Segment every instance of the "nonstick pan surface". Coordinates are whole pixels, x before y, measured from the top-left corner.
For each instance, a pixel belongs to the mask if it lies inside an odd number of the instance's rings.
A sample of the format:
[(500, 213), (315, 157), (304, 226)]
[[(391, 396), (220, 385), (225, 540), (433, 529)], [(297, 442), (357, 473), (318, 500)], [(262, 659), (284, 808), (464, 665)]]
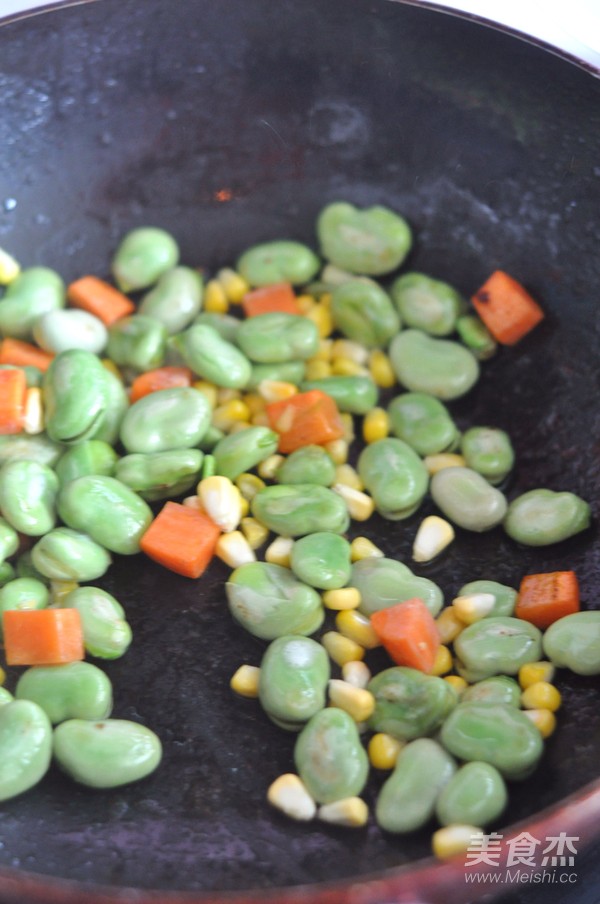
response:
[[(431, 10), (380, 0), (96, 0), (6, 24), (0, 30), (0, 243), (27, 265), (46, 264), (71, 279), (89, 271), (107, 277), (110, 257), (122, 233), (137, 225), (160, 225), (177, 236), (185, 263), (210, 269), (231, 263), (250, 244), (281, 236), (314, 243), (314, 217), (326, 202), (343, 198), (359, 205), (386, 204), (407, 216), (417, 239), (407, 267), (450, 281), (468, 297), (494, 268), (507, 269), (542, 302), (548, 318), (529, 338), (486, 363), (479, 385), (451, 408), (461, 426), (490, 423), (510, 431), (519, 461), (506, 493), (544, 486), (579, 493), (597, 510), (600, 466), (599, 343), (600, 82), (574, 65), (516, 38)], [(398, 901), (403, 886), (418, 898), (424, 858), (430, 854), (430, 830), (404, 838), (383, 835), (373, 824), (356, 832), (289, 822), (267, 807), (264, 791), (276, 776), (292, 767), (293, 738), (272, 726), (254, 702), (233, 698), (227, 682), (241, 661), (258, 664), (264, 646), (233, 625), (222, 591), (228, 570), (216, 561), (200, 582), (179, 578), (138, 557), (117, 560), (103, 584), (123, 602), (134, 630), (134, 643), (125, 658), (105, 665), (115, 687), (115, 715), (148, 723), (164, 740), (164, 763), (155, 774), (137, 785), (102, 793), (87, 791), (53, 770), (35, 790), (0, 805), (0, 893), (6, 901), (142, 900), (189, 894), (192, 900), (279, 900), (306, 884), (306, 900), (327, 900), (321, 883), (333, 884), (337, 901), (384, 901), (378, 886), (353, 881), (385, 871)], [(577, 794), (561, 825), (578, 826), (589, 843), (600, 814), (598, 779), (600, 716), (598, 679), (560, 676), (564, 702), (557, 731), (535, 776), (511, 789), (511, 802), (499, 831)], [(526, 572), (576, 569), (586, 607), (597, 608), (600, 555), (595, 528), (554, 548), (521, 549), (498, 530), (479, 537), (460, 532), (440, 562), (414, 569), (440, 583), (449, 601), (464, 582), (486, 576), (515, 586)], [(425, 509), (401, 524), (375, 518), (362, 529), (391, 556), (410, 562), (412, 539)], [(463, 873), (448, 869), (434, 880), (439, 900), (465, 900)], [(372, 803), (379, 783), (375, 779), (367, 792)]]

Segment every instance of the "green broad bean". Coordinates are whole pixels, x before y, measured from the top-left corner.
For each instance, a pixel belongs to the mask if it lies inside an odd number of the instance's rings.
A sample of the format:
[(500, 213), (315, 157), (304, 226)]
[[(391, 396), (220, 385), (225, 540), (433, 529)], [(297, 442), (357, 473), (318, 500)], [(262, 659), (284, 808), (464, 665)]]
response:
[(306, 370), (306, 365), (304, 360), (293, 360), (290, 361), (272, 364), (253, 364), (249, 381), (246, 388), (249, 390), (253, 390), (257, 389), (263, 380), (273, 380), (291, 383), (298, 386), (303, 381)]
[(397, 438), (386, 438), (374, 442), (366, 446), (359, 455), (357, 469), (367, 491), (371, 494), (378, 512), (384, 517), (390, 520), (401, 520), (409, 517), (418, 509), (428, 489), (429, 475), (422, 460), (408, 444)]
[(600, 611), (591, 610), (573, 613), (559, 619), (549, 626), (543, 637), (543, 651), (552, 663), (558, 667), (566, 667), (575, 673), (581, 675), (600, 675)]
[(56, 521), (56, 499), (59, 488), (59, 482), (55, 472), (45, 465), (26, 460), (12, 460), (4, 464), (0, 469), (0, 512), (9, 525), (17, 531), (28, 536), (41, 536), (52, 529)]
[(520, 780), (529, 776), (535, 768), (544, 748), (541, 733), (523, 711), (513, 706), (504, 704), (489, 705), (485, 703), (460, 703), (450, 714), (443, 724), (440, 734), (441, 742), (448, 751), (458, 758), (467, 761), (482, 761), (495, 766), (505, 779)]
[(54, 469), (64, 452), (64, 447), (50, 439), (44, 432), (36, 435), (29, 435), (25, 434), (0, 436), (0, 467), (9, 460), (30, 460)]
[(426, 825), (434, 815), (437, 800), (444, 787), (449, 783), (456, 771), (456, 763), (441, 745), (431, 738), (420, 738), (407, 745), (401, 750), (393, 771), (382, 786), (376, 804), (375, 815), (378, 825), (386, 831), (399, 834), (415, 831)]
[(138, 308), (139, 314), (153, 318), (161, 323), (169, 335), (173, 335), (186, 329), (200, 312), (203, 295), (203, 282), (200, 273), (188, 267), (178, 266), (162, 274), (154, 287), (142, 299)]
[(80, 615), (85, 649), (91, 655), (97, 658), (112, 660), (121, 657), (128, 649), (132, 640), (132, 630), (126, 619), (124, 609), (114, 596), (98, 587), (87, 586), (79, 587), (67, 594), (63, 601), (64, 607), (77, 609)]
[(211, 409), (208, 401), (202, 393), (191, 387), (175, 387), (148, 394), (141, 398), (129, 407), (122, 420), (120, 430), (120, 439), (128, 453), (155, 453), (178, 449), (197, 447), (208, 429), (211, 417)]
[(357, 588), (361, 595), (360, 611), (368, 617), (377, 611), (416, 597), (420, 598), (434, 617), (441, 611), (444, 599), (442, 591), (432, 580), (415, 575), (404, 563), (385, 557), (368, 557), (353, 563), (349, 585)]
[(491, 705), (502, 704), (510, 705), (519, 708), (521, 699), (522, 689), (516, 680), (504, 675), (499, 675), (484, 679), (466, 687), (461, 695), (461, 703), (465, 702), (486, 703)]
[(213, 448), (212, 453), (215, 459), (215, 473), (228, 477), (233, 481), (240, 474), (248, 471), (277, 451), (279, 440), (279, 435), (265, 426), (253, 426), (238, 432), (225, 435)]
[(152, 227), (141, 227), (132, 230), (126, 234), (117, 248), (111, 264), (112, 273), (121, 291), (128, 292), (147, 288), (157, 282), (160, 277), (177, 265), (179, 258), (179, 248), (173, 237), (163, 229)]
[(217, 330), (210, 326), (200, 324), (196, 324), (174, 337), (171, 341), (181, 355), (184, 362), (199, 376), (221, 387), (238, 389), (246, 387), (251, 375), (251, 364), (247, 357), (234, 345), (222, 338)]
[(259, 701), (265, 712), (274, 723), (287, 730), (297, 731), (314, 715), (325, 707), (330, 668), (329, 658), (323, 646), (312, 638), (296, 635), (284, 635), (271, 642), (262, 657), (259, 676)]
[(489, 616), (513, 616), (517, 598), (517, 590), (512, 587), (490, 580), (476, 580), (463, 585), (458, 592), (457, 596), (468, 596), (481, 593), (490, 594), (494, 597), (494, 603), (493, 607), (489, 613)]
[(314, 445), (308, 445), (299, 448), (288, 455), (277, 469), (274, 478), (277, 483), (290, 485), (311, 483), (329, 487), (336, 481), (336, 466), (328, 452), (322, 446)]
[(0, 707), (5, 705), (8, 703), (13, 702), (14, 698), (12, 694), (3, 686), (0, 686)]
[[(212, 451), (220, 440), (222, 440), (227, 435), (220, 429), (211, 424), (198, 444), (200, 450), (205, 453), (213, 452)], [(206, 456), (203, 463), (206, 464)]]
[(104, 547), (100, 545), (85, 533), (64, 527), (57, 527), (39, 539), (31, 551), (33, 564), (38, 571), (50, 580), (84, 582), (94, 580), (104, 575), (112, 562), (111, 556)]
[(11, 557), (18, 551), (20, 543), (18, 533), (4, 518), (0, 518), (0, 562), (4, 562), (4, 560)]
[(73, 349), (61, 353), (55, 357), (46, 372), (43, 383), (46, 431), (52, 441), (69, 444), (81, 442), (94, 437), (100, 426), (107, 404), (105, 374), (106, 370), (97, 356), (88, 351), (77, 349)]
[(339, 375), (301, 382), (301, 391), (320, 390), (333, 398), (340, 411), (355, 414), (365, 414), (377, 406), (379, 395), (379, 390), (373, 379), (369, 376), (356, 375), (344, 376)]
[(436, 815), (441, 825), (464, 824), (482, 827), (494, 822), (500, 817), (508, 802), (508, 794), (505, 782), (500, 772), (492, 765), (486, 762), (472, 761), (460, 767), (454, 774), (441, 791), (436, 803)]
[(18, 556), (15, 569), (15, 575), (19, 578), (32, 578), (45, 585), (49, 585), (50, 581), (33, 566), (31, 555), (31, 551), (30, 549)]
[(297, 359), (304, 360), (316, 355), (319, 345), (319, 334), (315, 323), (307, 317), (281, 312), (274, 312), (248, 318), (242, 322), (237, 335), (237, 341), (242, 351), (250, 361), (259, 364), (279, 364)]
[(8, 364), (0, 364), (0, 370), (10, 370), (17, 369), (23, 371), (25, 374), (27, 388), (37, 387), (41, 387), (44, 373), (41, 369), (35, 366), (31, 365), (20, 366)]
[(16, 572), (15, 567), (10, 563), (6, 561), (0, 563), (0, 587), (4, 586), (10, 581), (16, 578)]
[(58, 512), (65, 525), (76, 531), (84, 531), (99, 544), (112, 552), (123, 555), (131, 555), (140, 551), (140, 540), (153, 519), (152, 511), (146, 502), (131, 489), (112, 477), (100, 475), (87, 475), (72, 481), (61, 488), (58, 498)]
[(369, 720), (369, 727), (376, 732), (383, 732), (403, 741), (408, 741), (431, 734), (439, 728), (444, 720), (457, 704), (458, 696), (455, 690), (442, 678), (428, 675), (412, 668), (398, 666), (386, 669), (373, 677), (367, 687), (375, 698), (375, 709)]
[(154, 318), (140, 314), (135, 314), (118, 319), (110, 326), (107, 348), (107, 355), (120, 367), (130, 368), (135, 371), (142, 372), (159, 367), (164, 363), (168, 333), (163, 324)]
[(119, 457), (111, 445), (101, 440), (94, 439), (86, 441), (68, 448), (56, 465), (55, 470), (61, 485), (79, 477), (92, 474), (99, 474), (107, 476), (114, 476), (115, 468)]
[(323, 530), (340, 534), (345, 532), (349, 525), (349, 516), (347, 507), (342, 497), (328, 488), (312, 484), (269, 486), (259, 491), (254, 497), (251, 504), (252, 515), (270, 530), (280, 535), (288, 537), (297, 537)]
[(317, 234), (323, 256), (334, 265), (351, 273), (377, 276), (389, 273), (401, 265), (412, 245), (412, 233), (407, 221), (386, 207), (377, 205), (361, 210), (347, 202), (334, 202), (326, 206), (321, 212), (317, 221)]
[(298, 579), (313, 587), (322, 590), (336, 589), (346, 586), (349, 581), (351, 573), (350, 545), (346, 539), (337, 534), (321, 531), (303, 537), (295, 541), (291, 553), (291, 569)]
[(237, 260), (236, 268), (243, 278), (252, 286), (257, 287), (280, 282), (288, 282), (294, 285), (303, 285), (309, 282), (319, 270), (320, 260), (309, 247), (299, 242), (286, 240), (278, 240), (258, 244), (246, 250)]
[(532, 624), (519, 618), (498, 616), (484, 618), (466, 627), (454, 641), (454, 649), (458, 659), (457, 670), (470, 681), (477, 681), (496, 675), (516, 675), (522, 665), (542, 659), (542, 635), (539, 629)]
[(591, 521), (591, 510), (589, 504), (575, 494), (568, 492), (557, 492), (547, 489), (534, 489), (519, 496), (510, 503), (503, 522), (504, 530), (511, 539), (526, 546), (545, 546), (560, 542), (588, 528)]
[(414, 329), (407, 329), (400, 332), (392, 341), (389, 348), (389, 354), (393, 369), (400, 383), (410, 391), (427, 393), (443, 400), (450, 400), (463, 396), (472, 388), (478, 379), (480, 370), (478, 362), (474, 355), (462, 345), (452, 340), (434, 338), (422, 331)]
[(443, 452), (453, 451), (458, 445), (460, 434), (446, 406), (437, 398), (426, 393), (409, 392), (398, 395), (389, 403), (388, 410), (391, 429), (394, 435), (405, 442), (421, 456), (431, 455)]
[(32, 667), (23, 672), (17, 683), (15, 693), (17, 699), (29, 700), (37, 704), (46, 714), (53, 725), (72, 718), (94, 720), (108, 718), (112, 709), (112, 685), (106, 674), (95, 665), (82, 661), (53, 666)]
[(24, 270), (9, 284), (0, 303), (0, 332), (5, 336), (27, 341), (33, 339), (33, 327), (38, 318), (49, 312), (65, 307), (66, 298), (64, 282), (58, 273), (45, 267), (36, 266)]
[(36, 319), (33, 328), (33, 337), (38, 345), (44, 350), (56, 354), (72, 349), (84, 350), (98, 355), (103, 352), (108, 342), (108, 330), (102, 321), (97, 317), (83, 310), (63, 308), (51, 311)]
[(324, 804), (358, 795), (362, 792), (368, 778), (369, 766), (368, 757), (361, 742), (356, 723), (344, 710), (332, 706), (321, 710), (311, 717), (298, 736), (294, 749), (294, 760), (299, 776), (310, 794), (317, 803)]
[(46, 585), (36, 578), (16, 577), (4, 584), (0, 590), (0, 637), (2, 633), (2, 616), (5, 611), (18, 610), (42, 609), (47, 607), (50, 598), (49, 591)]
[(431, 479), (430, 490), (433, 501), (447, 518), (455, 524), (464, 529), (476, 532), (491, 530), (502, 522), (507, 510), (507, 501), (503, 493), (492, 486), (481, 474), (467, 467), (451, 467), (437, 472)]
[(232, 344), (237, 344), (237, 333), (241, 324), (241, 320), (237, 317), (230, 315), (213, 312), (203, 311), (193, 320), (193, 325), (200, 324), (210, 326), (218, 332), (222, 339)]
[(462, 434), (460, 445), (460, 450), (466, 461), (467, 467), (479, 473), (494, 486), (501, 483), (513, 468), (515, 459), (514, 452), (509, 435), (504, 431), (496, 428), (484, 427), (471, 427)]
[(99, 423), (98, 428), (94, 431), (93, 438), (115, 446), (119, 438), (121, 424), (129, 405), (129, 397), (121, 380), (114, 374), (104, 367), (104, 372), (103, 376), (106, 402), (106, 406)]
[(229, 610), (235, 620), (250, 633), (264, 640), (272, 640), (288, 634), (312, 635), (321, 625), (324, 619), (324, 611), (320, 595), (310, 586), (298, 579), (288, 568), (267, 562), (252, 562), (243, 565), (234, 570), (225, 586)]
[(493, 356), (497, 350), (498, 344), (492, 334), (478, 316), (469, 314), (459, 316), (456, 322), (456, 330), (462, 342), (475, 356), (479, 361), (487, 360)]
[(347, 337), (369, 348), (386, 347), (400, 329), (400, 319), (387, 292), (375, 282), (355, 279), (337, 286), (332, 292), (331, 309), (334, 325)]
[(157, 768), (162, 756), (162, 745), (157, 735), (146, 727), (128, 720), (112, 719), (93, 721), (78, 719), (68, 719), (54, 729), (53, 752), (55, 761), (61, 769), (77, 782), (93, 788), (114, 788), (145, 778)]
[(39, 782), (46, 773), (50, 765), (52, 753), (52, 728), (46, 713), (34, 702), (27, 700), (15, 700), (0, 706), (0, 801), (8, 800), (28, 790)]
[(144, 499), (150, 502), (178, 496), (186, 492), (199, 481), (204, 454), (199, 449), (175, 449), (169, 451), (154, 453), (133, 453), (120, 459), (116, 466), (115, 477), (140, 495)]
[(390, 293), (402, 320), (407, 327), (418, 329), (437, 337), (448, 336), (454, 331), (458, 317), (464, 306), (464, 302), (459, 292), (447, 283), (416, 272), (411, 272), (399, 276), (392, 284)]

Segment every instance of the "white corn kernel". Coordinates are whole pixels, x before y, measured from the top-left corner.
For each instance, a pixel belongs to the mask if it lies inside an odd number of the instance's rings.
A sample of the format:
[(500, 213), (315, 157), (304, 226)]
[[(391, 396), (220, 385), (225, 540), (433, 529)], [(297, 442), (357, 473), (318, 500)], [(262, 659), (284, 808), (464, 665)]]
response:
[(276, 472), (285, 459), (283, 455), (275, 453), (269, 456), (261, 462), (259, 464), (257, 468), (258, 474), (264, 480), (273, 479)]
[(241, 531), (238, 530), (221, 534), (217, 542), (215, 550), (217, 556), (230, 567), (234, 569), (248, 563), (256, 561), (256, 556), (247, 539)]
[(294, 539), (279, 536), (269, 545), (265, 551), (265, 561), (271, 564), (275, 564), (290, 568), (291, 554), (294, 543)]
[(23, 422), (23, 428), (25, 433), (31, 435), (35, 435), (43, 432), (45, 423), (41, 389), (37, 387), (32, 387), (27, 390), (25, 401)]
[(440, 516), (432, 515), (427, 517), (421, 522), (414, 540), (412, 555), (413, 560), (417, 562), (429, 562), (447, 547), (455, 539), (455, 532), (451, 524)]
[(242, 498), (238, 489), (228, 477), (216, 475), (202, 479), (198, 484), (197, 491), (205, 511), (212, 520), (227, 533), (235, 530), (239, 524), (242, 516)]
[(347, 358), (353, 361), (357, 364), (362, 365), (368, 361), (369, 352), (366, 347), (355, 341), (347, 339), (337, 339), (333, 341), (331, 349), (331, 358)]
[(365, 689), (372, 677), (371, 672), (369, 668), (363, 660), (354, 660), (344, 663), (341, 668), (342, 677), (345, 682), (352, 685), (357, 688)]
[(296, 386), (289, 382), (271, 379), (262, 379), (258, 386), (258, 392), (265, 402), (270, 403), (286, 400), (297, 394), (298, 390)]
[(317, 817), (321, 820), (328, 823), (346, 827), (361, 827), (367, 824), (369, 814), (368, 807), (364, 800), (358, 797), (345, 798), (328, 804), (321, 805), (318, 810)]
[(490, 593), (486, 593), (482, 592), (464, 596), (460, 596), (453, 599), (452, 604), (455, 613), (462, 622), (469, 625), (487, 616), (493, 610), (495, 603), (495, 596)]
[(254, 666), (243, 664), (235, 672), (230, 681), (230, 688), (236, 693), (241, 696), (249, 698), (257, 698), (259, 690), (260, 667)]
[(0, 285), (8, 285), (18, 276), (21, 270), (20, 265), (14, 257), (4, 250), (0, 248)]
[(204, 508), (200, 499), (198, 495), (193, 495), (184, 498), (182, 502), (183, 505), (201, 512), (204, 512)]
[(343, 498), (347, 506), (350, 516), (353, 520), (362, 521), (367, 520), (373, 514), (375, 507), (374, 501), (371, 496), (361, 491), (356, 490), (343, 484), (333, 484), (332, 490)]
[(270, 786), (267, 793), (267, 798), (270, 804), (288, 816), (299, 821), (308, 821), (315, 817), (317, 806), (298, 775), (287, 773), (278, 777)]
[(474, 826), (463, 824), (452, 824), (436, 830), (432, 837), (432, 849), (435, 856), (442, 861), (462, 853), (477, 844), (479, 848), (485, 837), (482, 829)]
[(370, 718), (375, 708), (375, 699), (373, 694), (364, 688), (360, 688), (339, 679), (330, 679), (328, 685), (329, 699), (332, 705), (343, 710), (351, 716), (355, 722), (363, 722)]

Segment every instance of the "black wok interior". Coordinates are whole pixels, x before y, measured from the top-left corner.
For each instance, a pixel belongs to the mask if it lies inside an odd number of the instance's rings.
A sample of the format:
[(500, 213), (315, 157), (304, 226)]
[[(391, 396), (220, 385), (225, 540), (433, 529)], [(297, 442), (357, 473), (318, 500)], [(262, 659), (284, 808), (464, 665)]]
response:
[[(212, 271), (257, 241), (287, 236), (314, 244), (314, 217), (328, 200), (386, 204), (408, 217), (417, 238), (407, 266), (451, 282), (468, 297), (495, 268), (507, 269), (542, 302), (548, 318), (529, 338), (486, 363), (479, 385), (451, 408), (461, 426), (489, 423), (509, 430), (519, 461), (506, 490), (510, 497), (539, 485), (580, 493), (596, 511), (600, 478), (598, 255), (600, 235), (600, 82), (574, 65), (513, 37), (436, 11), (383, 0), (99, 0), (6, 24), (0, 30), (0, 243), (25, 265), (46, 264), (71, 279), (88, 272), (107, 277), (111, 255), (121, 234), (136, 225), (161, 225), (180, 241), (183, 262)], [(258, 665), (264, 646), (231, 623), (222, 588), (228, 570), (216, 561), (200, 583), (175, 576), (139, 557), (117, 560), (103, 584), (126, 606), (135, 636), (126, 657), (105, 665), (115, 687), (115, 716), (140, 720), (160, 733), (165, 761), (154, 775), (135, 786), (99, 793), (80, 788), (54, 770), (35, 790), (0, 805), (0, 867), (121, 887), (223, 891), (343, 879), (428, 857), (430, 830), (405, 838), (386, 836), (373, 825), (355, 832), (289, 822), (266, 806), (268, 783), (292, 766), (293, 738), (272, 726), (254, 702), (232, 697), (227, 681), (242, 661)], [(414, 570), (439, 582), (449, 599), (467, 581), (484, 576), (515, 585), (526, 572), (576, 569), (585, 605), (596, 608), (600, 554), (595, 528), (554, 548), (522, 549), (497, 530), (481, 537), (458, 532), (457, 541), (437, 563)], [(514, 787), (503, 825), (528, 816), (597, 778), (600, 735), (598, 680), (560, 675), (564, 702), (558, 729), (535, 776)], [(364, 530), (389, 554), (409, 562), (414, 532), (426, 508), (401, 524), (374, 518)], [(373, 802), (378, 781), (371, 781), (367, 798)]]

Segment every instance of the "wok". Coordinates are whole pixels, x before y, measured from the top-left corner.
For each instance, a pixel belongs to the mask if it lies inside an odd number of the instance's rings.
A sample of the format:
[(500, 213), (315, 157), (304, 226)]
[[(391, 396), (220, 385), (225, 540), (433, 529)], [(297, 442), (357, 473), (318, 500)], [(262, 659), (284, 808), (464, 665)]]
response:
[[(519, 461), (508, 494), (539, 486), (574, 491), (597, 507), (600, 468), (598, 258), (600, 235), (600, 83), (578, 66), (513, 36), (429, 9), (380, 0), (97, 0), (6, 23), (0, 30), (0, 242), (25, 264), (44, 263), (71, 279), (88, 271), (106, 277), (110, 257), (121, 234), (139, 224), (161, 225), (178, 237), (185, 262), (210, 269), (230, 262), (249, 244), (281, 236), (314, 243), (314, 217), (328, 200), (386, 204), (408, 217), (417, 238), (408, 266), (452, 282), (468, 297), (497, 266), (509, 270), (543, 303), (548, 318), (529, 338), (486, 364), (479, 386), (452, 408), (461, 425), (490, 422), (511, 432)], [(123, 600), (135, 633), (129, 654), (106, 666), (116, 691), (115, 715), (139, 720), (156, 729), (164, 742), (164, 763), (153, 776), (131, 787), (95, 794), (53, 771), (36, 790), (0, 805), (0, 894), (4, 902), (207, 901), (349, 902), (464, 901), (499, 891), (487, 885), (466, 888), (463, 865), (435, 864), (429, 858), (429, 830), (406, 838), (388, 837), (372, 826), (355, 832), (289, 822), (266, 807), (265, 787), (290, 766), (293, 739), (269, 724), (254, 701), (233, 699), (227, 681), (241, 661), (259, 663), (263, 645), (236, 628), (226, 612), (222, 587), (227, 571), (216, 562), (200, 583), (168, 574), (146, 560), (118, 560), (103, 585)], [(513, 788), (499, 831), (578, 835), (593, 894), (600, 815), (598, 680), (560, 675), (564, 706), (542, 763), (533, 778)], [(576, 569), (586, 606), (597, 607), (600, 554), (595, 527), (555, 548), (522, 549), (497, 532), (475, 537), (462, 533), (441, 561), (417, 570), (440, 583), (449, 599), (465, 581), (485, 576), (514, 585), (527, 572)], [(408, 561), (419, 514), (401, 525), (374, 519), (368, 533), (391, 555)]]

